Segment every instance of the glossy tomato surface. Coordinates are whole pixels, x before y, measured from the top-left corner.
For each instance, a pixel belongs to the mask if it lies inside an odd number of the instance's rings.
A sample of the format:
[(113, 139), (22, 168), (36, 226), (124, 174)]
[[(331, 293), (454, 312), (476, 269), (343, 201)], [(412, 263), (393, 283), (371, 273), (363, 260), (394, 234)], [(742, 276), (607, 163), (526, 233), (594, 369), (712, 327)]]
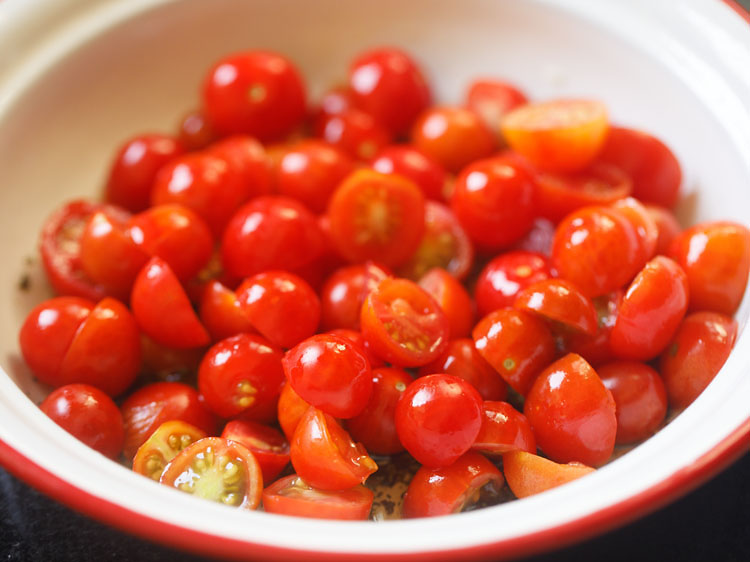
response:
[(373, 492), (362, 485), (358, 485), (352, 488), (344, 490), (327, 491), (313, 488), (295, 474), (288, 476), (281, 478), (266, 488), (263, 492), (263, 504), (265, 512), (287, 515), (320, 519), (351, 520), (363, 520), (368, 518), (374, 498)]

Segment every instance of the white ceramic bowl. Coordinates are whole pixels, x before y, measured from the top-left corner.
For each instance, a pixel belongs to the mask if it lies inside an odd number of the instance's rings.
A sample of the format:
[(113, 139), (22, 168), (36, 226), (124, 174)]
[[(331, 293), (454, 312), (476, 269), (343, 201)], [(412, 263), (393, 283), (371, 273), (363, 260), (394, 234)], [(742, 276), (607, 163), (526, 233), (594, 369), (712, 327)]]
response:
[[(439, 100), (458, 102), (469, 79), (480, 74), (508, 77), (537, 98), (578, 94), (605, 100), (615, 121), (655, 132), (672, 146), (685, 167), (687, 202), (682, 211), (693, 220), (725, 218), (750, 223), (750, 27), (730, 5), (716, 0), (652, 1), (527, 0), (523, 2), (478, 0), (380, 0), (371, 2), (267, 0), (162, 1), (158, 0), (5, 0), (0, 3), (0, 234), (5, 265), (0, 272), (0, 291), (4, 312), (0, 324), (0, 459), (7, 468), (46, 493), (94, 517), (144, 537), (215, 556), (318, 560), (399, 558), (428, 560), (518, 555), (574, 541), (625, 522), (696, 486), (747, 448), (750, 432), (750, 297), (737, 313), (741, 331), (734, 352), (707, 391), (670, 425), (637, 449), (582, 480), (528, 499), (452, 517), (380, 523), (345, 523), (288, 518), (257, 512), (240, 512), (159, 486), (90, 450), (48, 420), (34, 405), (43, 394), (20, 360), (16, 334), (26, 313), (48, 291), (37, 263), (27, 264), (26, 257), (35, 256), (38, 230), (46, 214), (68, 198), (98, 194), (114, 147), (129, 135), (149, 130), (172, 131), (182, 113), (196, 105), (198, 84), (209, 63), (233, 50), (260, 47), (280, 50), (299, 63), (314, 95), (343, 75), (347, 60), (362, 47), (385, 43), (403, 46), (424, 63)], [(19, 292), (19, 278), (29, 273), (33, 290)]]

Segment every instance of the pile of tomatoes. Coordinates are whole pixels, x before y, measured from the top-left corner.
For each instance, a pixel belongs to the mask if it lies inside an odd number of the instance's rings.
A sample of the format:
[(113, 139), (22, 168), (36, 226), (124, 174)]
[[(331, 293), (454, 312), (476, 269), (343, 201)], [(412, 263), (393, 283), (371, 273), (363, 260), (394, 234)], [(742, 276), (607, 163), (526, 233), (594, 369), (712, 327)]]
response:
[(680, 197), (681, 168), (670, 149), (654, 136), (611, 124), (602, 102), (579, 99), (532, 102), (515, 86), (498, 80), (474, 81), (462, 106), (435, 106), (423, 70), (402, 50), (383, 47), (362, 53), (351, 62), (345, 85), (333, 88), (309, 111), (303, 80), (292, 62), (275, 52), (249, 51), (225, 57), (208, 70), (198, 109), (185, 117), (175, 135), (143, 134), (128, 140), (114, 156), (102, 201), (72, 201), (53, 213), (42, 229), (40, 255), (56, 296), (32, 309), (19, 334), (22, 354), (37, 379), (56, 388), (40, 406), (53, 420), (98, 451), (163, 484), (233, 506), (310, 517), (363, 519), (369, 516), (374, 494), (364, 483), (390, 455), (408, 454), (419, 463), (399, 508), (403, 517), (435, 516), (469, 508), (481, 494), (501, 493), (506, 483), (517, 498), (531, 495), (587, 474), (608, 461), (616, 444), (640, 442), (663, 425), (669, 405), (675, 412), (689, 405), (722, 367), (737, 336), (734, 314), (743, 296), (750, 267), (750, 231), (740, 224), (713, 221), (682, 230), (671, 210)]

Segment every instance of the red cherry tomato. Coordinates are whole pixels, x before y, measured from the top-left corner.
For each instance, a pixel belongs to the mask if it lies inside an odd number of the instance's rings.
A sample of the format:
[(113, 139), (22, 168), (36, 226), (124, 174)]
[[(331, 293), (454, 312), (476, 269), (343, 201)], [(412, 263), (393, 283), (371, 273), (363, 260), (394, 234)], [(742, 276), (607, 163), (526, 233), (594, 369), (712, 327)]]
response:
[(617, 317), (624, 295), (624, 290), (617, 290), (612, 293), (592, 299), (597, 315), (597, 331), (593, 336), (582, 332), (569, 332), (563, 335), (565, 350), (581, 355), (589, 363), (595, 366), (614, 359), (614, 355), (610, 345), (611, 333), (616, 321)]
[(638, 200), (632, 197), (629, 197), (613, 202), (612, 207), (619, 211), (631, 222), (640, 241), (641, 251), (641, 260), (644, 264), (654, 257), (656, 252), (659, 235), (657, 224), (645, 206), (641, 204)]
[(184, 449), (193, 443), (208, 436), (204, 431), (188, 423), (178, 420), (170, 420), (161, 424), (138, 449), (133, 460), (132, 467), (133, 471), (158, 481), (163, 473), (166, 465)]
[(616, 444), (637, 442), (645, 439), (653, 434), (663, 422), (667, 411), (667, 399), (665, 387), (660, 376), (654, 369), (643, 363), (625, 361), (609, 363), (597, 368), (597, 372), (605, 386), (610, 390), (615, 401), (617, 422)]
[(204, 404), (203, 400), (195, 389), (185, 384), (172, 382), (161, 382), (150, 384), (140, 388), (127, 397), (121, 406), (121, 410), (125, 427), (125, 437), (124, 454), (127, 459), (132, 459), (141, 445), (148, 439), (162, 423), (172, 420), (180, 420), (190, 424), (210, 435), (216, 430), (217, 419)]
[(449, 334), (449, 321), (440, 307), (429, 294), (413, 282), (403, 279), (384, 279), (367, 297), (362, 307), (361, 320), (361, 331), (374, 353), (394, 365), (408, 367), (424, 365), (438, 357), (447, 345)]
[(414, 146), (438, 162), (450, 173), (458, 173), (463, 167), (476, 160), (490, 156), (496, 148), (496, 141), (491, 132), (474, 112), (461, 107), (434, 107), (426, 110), (418, 119), (411, 130), (411, 141)]
[(278, 480), (263, 491), (263, 505), (266, 512), (302, 517), (325, 519), (348, 520), (364, 520), (368, 518), (374, 498), (373, 492), (361, 485), (345, 490), (333, 491), (326, 491), (313, 488), (296, 475), (292, 474)]
[(502, 378), (482, 357), (477, 351), (472, 340), (468, 338), (460, 338), (449, 341), (445, 351), (434, 361), (419, 368), (419, 376), (424, 376), (430, 374), (443, 373), (453, 375), (466, 380), (477, 390), (484, 400), (504, 400), (508, 394), (507, 386)]
[(715, 377), (727, 359), (734, 345), (737, 336), (738, 326), (735, 320), (723, 314), (711, 312), (697, 312), (687, 316), (679, 327), (672, 341), (661, 356), (660, 371), (666, 386), (669, 404), (672, 408), (679, 409), (685, 408), (693, 402)]
[(227, 423), (222, 432), (221, 437), (245, 445), (253, 454), (260, 466), (264, 482), (272, 482), (290, 461), (289, 444), (281, 433), (272, 427), (245, 420), (234, 420)]
[(209, 281), (202, 294), (199, 312), (200, 320), (210, 334), (214, 342), (242, 333), (254, 332), (252, 325), (235, 292), (227, 288), (218, 281)]
[(188, 381), (193, 382), (205, 349), (201, 348), (183, 349), (170, 348), (157, 343), (146, 335), (141, 334), (141, 347), (142, 359), (141, 374), (155, 380), (183, 382)]
[(594, 370), (583, 358), (574, 354), (569, 354), (551, 365), (538, 376), (526, 397), (524, 412), (534, 431), (538, 446), (551, 460), (564, 463), (575, 461), (592, 466), (604, 465), (613, 452), (617, 427), (615, 401)]
[(405, 449), (420, 463), (429, 467), (444, 467), (453, 463), (470, 448), (479, 432), (482, 421), (482, 398), (472, 385), (461, 378), (445, 374), (434, 374), (418, 378), (407, 387), (397, 404), (395, 417), (398, 436)]
[(503, 455), (503, 470), (509, 487), (517, 498), (522, 498), (537, 494), (572, 481), (595, 471), (592, 467), (576, 462), (561, 464), (529, 452), (517, 450)]
[(324, 330), (343, 329), (359, 330), (362, 305), (368, 294), (384, 279), (390, 277), (390, 272), (384, 267), (371, 262), (360, 265), (356, 265), (340, 268), (326, 280), (320, 292), (321, 306), (321, 325)]
[(364, 353), (373, 369), (385, 366), (385, 362), (373, 352), (366, 340), (361, 332), (344, 328), (340, 328), (325, 332), (331, 335), (343, 338), (356, 345)]
[(169, 136), (158, 134), (143, 134), (130, 139), (123, 144), (116, 153), (115, 157), (110, 166), (108, 179), (106, 184), (105, 199), (110, 203), (120, 206), (133, 212), (138, 212), (147, 208), (150, 202), (152, 186), (158, 171), (165, 165), (184, 152), (184, 147), (182, 143)]
[(475, 326), (472, 335), (478, 352), (502, 377), (513, 389), (523, 395), (527, 394), (537, 374), (555, 358), (555, 342), (545, 322), (533, 314), (522, 310), (500, 309), (489, 314)]
[(353, 60), (349, 69), (348, 82), (353, 104), (374, 117), (376, 121), (394, 134), (406, 133), (419, 114), (430, 105), (431, 94), (423, 75), (416, 62), (404, 51), (393, 48), (379, 48), (363, 52)]
[(222, 58), (211, 67), (205, 79), (202, 92), (203, 111), (212, 128), (222, 135), (245, 133), (252, 135), (263, 141), (275, 140), (291, 132), (304, 118), (306, 111), (305, 88), (298, 71), (289, 60), (277, 53), (262, 51), (246, 51)]
[(469, 336), (474, 323), (474, 307), (470, 295), (461, 283), (446, 270), (435, 268), (428, 271), (424, 276), (420, 278), (418, 284), (423, 289), (436, 301), (445, 314), (449, 324), (449, 338), (454, 339)]
[(552, 242), (554, 237), (555, 225), (547, 219), (538, 216), (533, 222), (531, 228), (524, 237), (523, 237), (512, 246), (514, 250), (536, 253), (548, 257), (551, 255)]
[(664, 208), (653, 205), (646, 205), (646, 210), (651, 216), (656, 225), (658, 233), (655, 254), (658, 255), (669, 255), (669, 251), (673, 242), (682, 231), (682, 228), (672, 212)]
[(299, 396), (287, 381), (283, 386), (280, 395), (277, 408), (279, 424), (288, 440), (291, 441), (297, 426), (300, 420), (310, 406), (310, 405)]
[(79, 440), (109, 458), (116, 459), (122, 451), (124, 440), (124, 430), (122, 417), (119, 410), (110, 397), (95, 387), (84, 384), (68, 384), (51, 392), (40, 405), (40, 409), (56, 423)]
[(571, 283), (562, 279), (545, 279), (537, 282), (523, 289), (517, 294), (514, 304), (515, 308), (521, 309), (537, 314), (554, 323), (562, 324), (567, 329), (577, 330), (593, 336), (597, 330), (597, 312), (591, 300), (585, 296)]
[(492, 494), (497, 495), (503, 487), (504, 479), (501, 472), (485, 457), (479, 453), (471, 451), (463, 455), (450, 465), (436, 468), (421, 467), (413, 477), (404, 496), (402, 514), (404, 518), (432, 517), (458, 513), (475, 503), (483, 489), (490, 488)]
[(359, 161), (370, 161), (384, 147), (392, 141), (392, 135), (370, 115), (355, 108), (349, 108), (341, 113), (323, 117), (319, 122), (317, 128), (317, 136), (329, 144), (349, 155), (353, 159)]
[(457, 178), (451, 200), (451, 207), (459, 221), (473, 241), (483, 248), (493, 250), (508, 246), (521, 238), (531, 228), (535, 215), (534, 205), (535, 201), (536, 187), (529, 175), (510, 158), (496, 157), (474, 162), (463, 169)]
[(375, 462), (370, 458), (362, 445), (353, 441), (349, 435), (337, 422), (334, 418), (311, 406), (304, 415), (295, 430), (291, 443), (291, 462), (297, 474), (306, 482), (312, 486), (324, 490), (345, 490), (362, 483), (378, 468)]
[(510, 83), (494, 79), (481, 79), (472, 82), (467, 92), (467, 106), (473, 111), (478, 114), (487, 128), (499, 136), (500, 132), (500, 126), (502, 119), (507, 113), (520, 106), (526, 104), (528, 100), (524, 93)]
[(217, 437), (208, 437), (197, 441), (180, 452), (167, 466), (160, 479), (160, 483), (200, 497), (226, 505), (246, 509), (256, 509), (260, 503), (263, 486), (262, 474), (257, 461), (251, 451), (242, 444)]
[(216, 140), (216, 134), (212, 129), (208, 123), (205, 116), (201, 110), (193, 110), (184, 115), (179, 123), (177, 136), (180, 143), (188, 151), (193, 151), (200, 150), (206, 147)]
[(253, 419), (265, 422), (272, 421), (276, 412), (276, 405), (284, 380), (284, 374), (281, 366), (282, 352), (261, 337), (253, 334), (240, 334), (218, 342), (208, 350), (201, 363), (198, 374), (198, 388), (208, 407), (220, 417), (227, 418), (242, 414), (245, 419)]
[(484, 401), (482, 408), (482, 423), (479, 434), (472, 445), (472, 449), (492, 456), (516, 450), (521, 450), (531, 453), (536, 453), (536, 442), (532, 428), (525, 416), (519, 412), (508, 403), (501, 401)]
[(390, 145), (381, 150), (369, 165), (376, 171), (385, 174), (397, 174), (403, 176), (412, 181), (421, 189), (425, 197), (431, 200), (442, 201), (446, 199), (446, 188), (447, 176), (446, 172), (440, 163), (416, 147), (409, 145)]
[(658, 139), (646, 133), (621, 127), (611, 127), (598, 159), (617, 166), (631, 177), (633, 184), (633, 196), (645, 203), (650, 203), (672, 208), (679, 200), (682, 175), (680, 164), (669, 148)]
[(711, 222), (696, 225), (683, 231), (674, 241), (669, 255), (682, 267), (687, 275), (690, 291), (690, 311), (709, 310), (729, 315), (734, 313), (742, 300), (747, 284), (750, 271), (750, 230), (745, 226), (729, 222)]
[(413, 379), (406, 371), (396, 368), (378, 368), (372, 370), (372, 392), (367, 404), (360, 413), (346, 421), (346, 426), (352, 438), (361, 443), (369, 452), (384, 455), (396, 454), (404, 450), (396, 432), (395, 417), (396, 405), (400, 397)]
[(314, 112), (314, 118), (313, 120), (316, 125), (327, 117), (344, 113), (349, 109), (353, 107), (352, 94), (349, 88), (343, 85), (337, 85), (327, 90), (322, 96)]
[(241, 192), (246, 194), (247, 199), (270, 194), (273, 190), (273, 178), (271, 162), (262, 144), (253, 137), (245, 135), (235, 135), (210, 145), (205, 152), (227, 162), (231, 175), (239, 180), (241, 187)]
[(339, 185), (330, 202), (328, 210), (331, 238), (337, 250), (348, 260), (354, 262), (373, 260), (390, 267), (401, 265), (410, 258), (419, 245), (424, 231), (424, 198), (418, 187), (411, 181), (398, 176), (381, 174), (371, 170), (362, 169), (353, 173)]

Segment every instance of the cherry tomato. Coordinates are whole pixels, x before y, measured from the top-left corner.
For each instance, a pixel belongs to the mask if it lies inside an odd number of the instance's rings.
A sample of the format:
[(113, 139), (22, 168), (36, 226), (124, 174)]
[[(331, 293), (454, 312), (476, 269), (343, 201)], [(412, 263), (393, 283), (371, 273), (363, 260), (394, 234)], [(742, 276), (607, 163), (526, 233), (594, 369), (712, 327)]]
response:
[(522, 498), (537, 494), (572, 481), (595, 471), (592, 467), (576, 462), (561, 464), (529, 452), (517, 450), (503, 455), (503, 470), (509, 487), (517, 498)]
[(263, 491), (263, 505), (266, 512), (302, 517), (325, 519), (348, 520), (364, 520), (368, 518), (374, 498), (374, 493), (361, 484), (347, 490), (331, 491), (326, 491), (313, 488), (307, 484), (295, 474), (277, 480)]
[(535, 217), (535, 201), (536, 187), (529, 175), (510, 158), (495, 157), (473, 162), (462, 170), (456, 180), (451, 200), (451, 208), (471, 239), (482, 248), (493, 250), (509, 246), (529, 231)]
[(21, 329), (19, 338), (22, 354), (33, 373), (43, 382), (57, 387), (75, 382), (94, 386), (110, 396), (117, 396), (127, 389), (135, 379), (140, 365), (140, 335), (133, 316), (123, 304), (111, 298), (105, 298), (97, 304), (87, 300), (74, 297), (57, 297), (44, 302), (33, 309), (27, 317)]
[(693, 402), (714, 378), (728, 358), (737, 336), (738, 326), (735, 320), (723, 314), (712, 312), (696, 312), (687, 316), (679, 327), (672, 341), (661, 356), (660, 371), (666, 386), (669, 404), (672, 408), (679, 409), (685, 408)]
[(120, 206), (133, 212), (138, 212), (147, 208), (150, 202), (152, 186), (158, 171), (165, 165), (183, 153), (184, 145), (172, 137), (160, 134), (145, 134), (131, 138), (122, 145), (117, 152), (111, 164), (105, 190), (105, 199), (110, 203)]
[(340, 328), (325, 332), (331, 335), (343, 338), (354, 344), (361, 350), (368, 359), (372, 369), (385, 366), (385, 362), (373, 352), (366, 340), (361, 332), (344, 328)]
[(291, 461), (296, 473), (311, 486), (324, 490), (345, 490), (363, 483), (378, 467), (361, 444), (354, 442), (349, 435), (337, 422), (334, 418), (311, 406), (304, 415), (296, 428), (290, 445)]
[(482, 270), (475, 285), (474, 294), (478, 315), (483, 317), (495, 310), (512, 306), (518, 293), (523, 289), (533, 284), (550, 278), (552, 274), (546, 257), (537, 253), (525, 251), (510, 251), (501, 254), (492, 259)]
[(209, 282), (204, 289), (202, 294), (199, 312), (200, 320), (211, 336), (213, 341), (218, 341), (242, 333), (254, 332), (252, 325), (235, 292), (229, 289), (219, 282), (214, 280)]
[(615, 401), (594, 370), (581, 356), (568, 354), (551, 365), (538, 376), (526, 397), (524, 412), (534, 431), (538, 446), (551, 460), (564, 463), (575, 461), (592, 466), (598, 466), (605, 463), (613, 452), (617, 427)]
[(318, 123), (327, 117), (344, 113), (349, 109), (353, 107), (352, 92), (346, 85), (336, 85), (327, 90), (322, 96), (314, 112), (314, 117), (313, 121), (317, 128)]
[(729, 222), (711, 222), (696, 225), (683, 231), (674, 241), (669, 254), (685, 271), (690, 289), (690, 311), (709, 310), (729, 315), (733, 314), (739, 306), (747, 285), (750, 268), (750, 230), (745, 226)]
[(611, 206), (619, 211), (631, 222), (640, 241), (641, 251), (641, 263), (645, 263), (655, 256), (656, 252), (659, 235), (657, 224), (647, 209), (636, 199), (632, 197), (627, 197), (613, 203)]
[(227, 162), (231, 176), (238, 179), (241, 186), (241, 192), (245, 194), (247, 199), (270, 194), (273, 190), (273, 176), (270, 160), (262, 144), (253, 137), (245, 135), (235, 135), (210, 145), (205, 152)]
[(682, 173), (680, 164), (670, 149), (662, 142), (652, 135), (631, 129), (620, 127), (611, 127), (598, 159), (617, 166), (631, 177), (633, 184), (633, 196), (645, 203), (651, 203), (670, 208), (676, 204), (680, 196)]
[(567, 351), (579, 354), (591, 364), (595, 366), (614, 359), (614, 355), (610, 345), (611, 333), (616, 321), (617, 317), (624, 295), (624, 290), (617, 290), (612, 293), (592, 299), (597, 315), (597, 331), (593, 336), (582, 332), (570, 332), (563, 334), (564, 346)]
[(512, 110), (529, 102), (526, 95), (513, 85), (507, 82), (494, 79), (482, 79), (472, 82), (467, 92), (467, 107), (478, 114), (487, 128), (497, 135), (501, 136), (500, 127), (503, 117)]
[(306, 113), (305, 88), (299, 73), (293, 63), (278, 53), (263, 51), (245, 51), (222, 58), (211, 67), (204, 81), (202, 95), (204, 113), (211, 127), (221, 135), (238, 134), (242, 133), (253, 135), (263, 142), (278, 139), (291, 132), (303, 119)]
[(132, 467), (133, 471), (158, 481), (163, 473), (166, 465), (184, 449), (193, 443), (206, 437), (206, 432), (186, 422), (178, 420), (170, 420), (161, 424), (138, 449), (133, 460)]
[(186, 113), (179, 123), (177, 136), (180, 143), (187, 151), (196, 151), (205, 148), (216, 140), (216, 134), (212, 129), (208, 123), (205, 116), (201, 110), (193, 110)]
[(297, 270), (311, 264), (321, 256), (324, 250), (324, 237), (313, 214), (297, 201), (283, 197), (266, 196), (256, 198), (240, 208), (231, 219), (224, 233), (221, 249), (221, 261), (227, 273), (236, 278), (243, 278), (272, 269)]
[(482, 423), (479, 434), (472, 445), (472, 449), (492, 456), (516, 450), (521, 450), (531, 453), (536, 453), (536, 442), (532, 428), (525, 416), (508, 403), (501, 401), (491, 401), (485, 400), (482, 407)]
[(598, 101), (586, 100), (555, 100), (524, 105), (505, 115), (502, 122), (502, 132), (510, 147), (521, 154), (535, 165), (548, 170), (558, 172), (571, 172), (581, 170), (591, 163), (600, 151), (605, 141), (609, 127), (606, 107)]
[(356, 265), (340, 268), (326, 280), (320, 292), (321, 306), (321, 325), (324, 330), (331, 330), (340, 328), (359, 330), (360, 324), (360, 316), (362, 305), (368, 294), (384, 279), (390, 277), (390, 272), (384, 267), (371, 262), (360, 265)]
[(449, 338), (454, 339), (470, 335), (474, 322), (474, 307), (470, 296), (464, 286), (446, 270), (439, 268), (435, 268), (428, 271), (418, 282), (419, 286), (433, 297), (445, 314), (449, 324)]
[(686, 274), (676, 262), (664, 256), (658, 256), (647, 264), (630, 285), (621, 303), (617, 318), (610, 337), (610, 346), (615, 355), (622, 358), (646, 361), (656, 357), (667, 345), (676, 331), (686, 312), (688, 305), (688, 280)]
[(536, 253), (548, 257), (550, 256), (555, 229), (555, 225), (547, 219), (538, 216), (533, 222), (531, 228), (526, 235), (516, 242), (513, 246), (513, 250)]
[(162, 423), (172, 420), (179, 420), (190, 424), (210, 435), (214, 433), (217, 421), (195, 389), (185, 384), (173, 382), (160, 382), (147, 385), (133, 392), (120, 406), (125, 426), (125, 437), (124, 454), (127, 459), (132, 459), (141, 445), (148, 439)]
[(111, 398), (95, 387), (84, 384), (69, 384), (58, 388), (48, 395), (40, 405), (40, 409), (56, 423), (79, 440), (109, 458), (116, 459), (122, 451), (124, 440), (123, 420), (119, 410)]
[(409, 145), (391, 145), (382, 149), (373, 160), (370, 165), (374, 170), (384, 174), (398, 174), (414, 182), (422, 191), (425, 197), (431, 200), (442, 201), (446, 200), (447, 173), (440, 163), (416, 147)]
[(658, 233), (655, 254), (658, 255), (669, 255), (669, 251), (673, 242), (682, 231), (682, 228), (672, 212), (664, 208), (653, 205), (646, 205), (646, 210), (651, 216), (657, 228)]
[(417, 120), (411, 131), (411, 141), (414, 146), (441, 164), (448, 172), (457, 173), (465, 166), (474, 161), (490, 156), (496, 148), (496, 141), (492, 133), (475, 113), (462, 107), (434, 107), (426, 110)]
[(330, 145), (347, 154), (353, 159), (359, 161), (370, 161), (381, 149), (389, 144), (392, 140), (391, 134), (378, 123), (371, 115), (354, 108), (349, 108), (341, 113), (323, 117), (318, 125), (318, 136)]
[(227, 418), (242, 414), (244, 418), (268, 422), (272, 421), (276, 412), (276, 405), (284, 380), (284, 374), (281, 366), (282, 352), (261, 337), (253, 334), (238, 334), (217, 343), (208, 350), (201, 363), (198, 374), (198, 388), (208, 407), (220, 417)]
[(466, 338), (460, 338), (449, 341), (445, 351), (434, 361), (419, 368), (419, 376), (424, 376), (430, 374), (443, 373), (453, 375), (466, 380), (477, 390), (484, 400), (504, 400), (507, 396), (507, 386), (501, 376), (486, 362), (475, 348), (473, 340)]
[(363, 305), (361, 315), (361, 329), (366, 341), (377, 355), (394, 365), (408, 367), (413, 367), (426, 364), (438, 357), (443, 351), (448, 341), (450, 327), (447, 318), (440, 307), (429, 294), (413, 282), (403, 279), (384, 279), (367, 297)]
[(577, 330), (593, 336), (597, 330), (597, 312), (591, 300), (585, 296), (571, 283), (562, 279), (545, 279), (528, 286), (517, 294), (514, 304), (516, 308), (534, 313), (554, 323), (562, 324), (566, 329)]
[(478, 352), (501, 376), (513, 389), (521, 394), (526, 395), (538, 373), (548, 365), (555, 358), (555, 341), (544, 321), (531, 313), (522, 310), (500, 309), (489, 314), (475, 326), (472, 335)]
[(381, 174), (371, 170), (362, 169), (356, 171), (340, 184), (330, 202), (328, 210), (331, 238), (337, 250), (348, 260), (354, 262), (373, 260), (390, 267), (401, 265), (410, 258), (419, 245), (424, 231), (424, 198), (418, 187), (411, 181), (398, 176)]
[(243, 310), (253, 327), (273, 344), (282, 348), (290, 348), (316, 332), (320, 319), (320, 301), (312, 288), (301, 278), (293, 274), (282, 271), (268, 271), (246, 279), (237, 290), (237, 297)]
[(141, 374), (155, 380), (193, 383), (205, 350), (204, 348), (176, 349), (159, 344), (144, 334), (141, 334), (141, 349), (142, 359)]
[(346, 426), (352, 438), (361, 443), (369, 452), (384, 455), (396, 454), (404, 450), (396, 432), (395, 417), (396, 405), (400, 397), (413, 379), (406, 371), (396, 368), (378, 368), (372, 370), (372, 392), (368, 402), (362, 411), (346, 421)]
[(408, 54), (401, 50), (393, 48), (379, 48), (363, 52), (353, 60), (349, 68), (348, 81), (353, 103), (359, 108), (374, 117), (376, 121), (394, 134), (406, 133), (419, 114), (430, 105), (431, 93), (417, 64)]
[(216, 437), (207, 437), (195, 442), (180, 452), (167, 466), (160, 479), (160, 483), (200, 497), (230, 506), (246, 509), (256, 509), (260, 503), (263, 486), (262, 474), (257, 461), (250, 450), (240, 443)]
[(504, 484), (503, 474), (485, 457), (479, 453), (471, 451), (464, 454), (453, 463), (445, 467), (432, 468), (424, 466), (419, 469), (412, 479), (403, 499), (402, 514), (404, 518), (431, 517), (458, 513), (472, 506), (481, 496), (483, 489), (489, 488), (492, 495), (498, 495)]
[(611, 292), (630, 282), (642, 266), (639, 240), (631, 223), (617, 210), (599, 206), (582, 208), (569, 215), (558, 225), (553, 242), (552, 255), (552, 263), (560, 277), (574, 283), (586, 296), (595, 297)]
[(420, 463), (429, 467), (443, 467), (454, 463), (458, 458), (469, 450), (480, 430), (482, 421), (482, 398), (472, 385), (461, 378), (445, 374), (434, 374), (421, 377), (412, 382), (403, 393), (397, 404), (395, 417), (398, 436), (405, 449)]
[(277, 407), (279, 424), (288, 440), (291, 441), (297, 426), (302, 417), (310, 406), (310, 405), (299, 396), (288, 382), (285, 382), (281, 391)]
[(264, 482), (272, 482), (290, 461), (289, 444), (282, 434), (277, 429), (254, 422), (243, 420), (234, 420), (227, 423), (222, 432), (221, 437), (229, 440), (238, 442), (246, 446), (253, 454), (260, 466)]
[(604, 384), (611, 392), (616, 404), (617, 429), (616, 444), (631, 443), (641, 441), (652, 435), (663, 422), (667, 411), (667, 399), (665, 387), (660, 376), (654, 369), (643, 363), (627, 361), (608, 363), (597, 368), (597, 372)]

